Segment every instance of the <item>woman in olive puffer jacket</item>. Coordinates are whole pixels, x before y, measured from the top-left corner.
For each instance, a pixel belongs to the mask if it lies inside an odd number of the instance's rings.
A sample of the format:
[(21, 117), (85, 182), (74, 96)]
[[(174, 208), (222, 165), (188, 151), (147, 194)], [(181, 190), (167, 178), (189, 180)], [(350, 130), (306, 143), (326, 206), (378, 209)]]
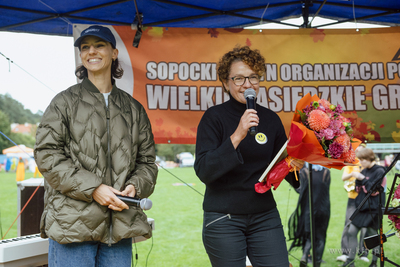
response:
[(49, 266), (98, 266), (130, 266), (131, 256), (132, 237), (142, 236), (151, 237), (151, 228), (143, 211), (137, 207), (129, 207), (114, 195), (116, 194), (133, 197), (146, 198), (152, 194), (156, 182), (157, 170), (155, 163), (155, 149), (151, 125), (143, 106), (128, 94), (116, 87), (114, 78), (120, 78), (123, 72), (118, 63), (115, 38), (109, 29), (101, 26), (92, 26), (82, 31), (80, 38), (74, 44), (79, 48), (82, 65), (76, 71), (77, 76), (83, 81), (58, 94), (46, 110), (38, 127), (34, 152), (37, 165), (45, 180), (45, 205), (41, 220), (41, 236), (49, 239)]

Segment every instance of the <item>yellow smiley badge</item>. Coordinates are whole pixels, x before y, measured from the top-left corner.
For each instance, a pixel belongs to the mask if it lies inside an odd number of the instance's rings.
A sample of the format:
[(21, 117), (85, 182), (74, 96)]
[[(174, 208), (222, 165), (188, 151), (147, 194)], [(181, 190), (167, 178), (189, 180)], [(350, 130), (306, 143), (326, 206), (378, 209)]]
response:
[(255, 137), (255, 138), (257, 142), (257, 143), (262, 144), (263, 144), (267, 143), (267, 138), (265, 134), (261, 133), (257, 133)]

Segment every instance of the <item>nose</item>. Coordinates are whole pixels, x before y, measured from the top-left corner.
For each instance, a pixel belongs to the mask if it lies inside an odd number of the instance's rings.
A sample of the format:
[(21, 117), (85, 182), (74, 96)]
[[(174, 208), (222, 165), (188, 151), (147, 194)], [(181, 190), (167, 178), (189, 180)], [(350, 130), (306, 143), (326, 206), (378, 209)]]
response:
[(243, 85), (241, 86), (248, 87), (252, 87), (252, 85), (249, 80), (249, 77), (245, 77), (245, 80)]
[(92, 54), (97, 52), (96, 48), (92, 45), (91, 45), (89, 49), (89, 53), (91, 53)]

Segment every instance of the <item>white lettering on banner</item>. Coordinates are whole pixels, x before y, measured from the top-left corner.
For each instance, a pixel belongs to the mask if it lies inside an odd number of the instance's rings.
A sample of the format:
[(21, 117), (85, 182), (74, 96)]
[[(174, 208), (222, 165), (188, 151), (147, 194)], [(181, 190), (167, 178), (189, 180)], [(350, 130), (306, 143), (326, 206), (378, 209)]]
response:
[[(149, 81), (175, 81), (184, 83), (173, 85), (155, 84), (147, 83), (146, 88), (148, 109), (191, 111), (204, 111), (213, 106), (228, 100), (229, 96), (221, 86), (194, 86), (187, 83), (187, 81), (217, 81), (216, 63), (180, 62), (155, 62), (149, 61), (146, 66), (147, 71), (146, 76)], [(304, 82), (327, 81), (331, 83), (335, 81), (368, 81), (385, 79), (385, 66), (383, 62), (361, 63), (326, 63), (282, 64), (278, 67), (277, 63), (267, 63), (265, 76), (260, 81), (278, 82), (279, 78), (283, 82)], [(310, 86), (293, 85), (281, 86), (272, 85), (268, 88), (260, 86), (257, 101), (261, 105), (275, 112), (294, 112), (297, 102), (305, 95), (309, 93), (313, 95), (317, 94), (321, 99), (326, 99), (335, 105), (341, 105), (344, 111), (367, 111), (365, 85), (332, 85)], [(400, 84), (394, 84), (387, 85), (381, 84), (374, 84), (371, 89), (372, 102), (375, 110), (400, 110)], [(386, 79), (393, 80), (400, 77), (400, 63), (394, 62), (386, 62)]]
[(277, 112), (277, 110), (282, 111), (283, 103), (281, 102), (283, 102), (281, 98), (282, 94), (282, 91), (280, 87), (276, 86), (273, 86), (268, 89), (268, 93), (267, 96), (269, 97), (271, 101), (269, 103), (269, 109), (273, 110), (273, 111)]
[(388, 88), (381, 84), (377, 84), (372, 88), (373, 102), (373, 106), (378, 110), (396, 110), (400, 109), (400, 85), (396, 84), (394, 84), (388, 85)]
[[(365, 91), (365, 86), (359, 85), (357, 86), (321, 86), (317, 87), (307, 86), (303, 87), (299, 86), (283, 86), (285, 87), (272, 86), (268, 88), (260, 86), (257, 98), (257, 103), (276, 112), (294, 112), (297, 103), (302, 96), (310, 92), (324, 96), (320, 98), (331, 100), (329, 101), (335, 105), (341, 105), (344, 111), (367, 111)], [(158, 85), (146, 84), (148, 110), (161, 110), (204, 111), (213, 106), (229, 100), (229, 95), (223, 91), (222, 87), (208, 86), (202, 86), (199, 88), (196, 86), (178, 86)], [(396, 84), (389, 85), (388, 87), (379, 84), (372, 87), (373, 105), (377, 110), (396, 110), (400, 109), (400, 85)]]
[(156, 66), (157, 68), (157, 63), (153, 62), (148, 62), (146, 66), (147, 71), (146, 75), (147, 79), (151, 80), (155, 80), (157, 77), (157, 73)]
[[(297, 63), (290, 64), (284, 63), (280, 65), (280, 75), (278, 75), (278, 68), (276, 63), (266, 63), (266, 75), (261, 79), (268, 81), (278, 81), (278, 76), (283, 82), (294, 81), (354, 81), (385, 80), (384, 62), (378, 62), (368, 63), (364, 62), (362, 63), (314, 63), (316, 64), (306, 63), (302, 65)], [(184, 62), (179, 63), (175, 62), (157, 62), (149, 61), (146, 66), (147, 71), (146, 76), (148, 80), (178, 80), (185, 81), (189, 80), (194, 81), (217, 81), (216, 63), (202, 63), (194, 62), (190, 63)], [(396, 79), (395, 75), (400, 78), (400, 63), (387, 62), (387, 79)]]
[(400, 63), (390, 62), (388, 62), (387, 65), (387, 73), (388, 79), (392, 80), (395, 79), (395, 75), (397, 72), (397, 77), (400, 77)]
[(196, 111), (206, 111), (209, 107), (226, 102), (229, 98), (228, 94), (223, 91), (222, 87), (216, 87), (212, 86), (208, 87), (202, 86), (199, 91), (200, 93), (200, 98), (198, 94), (198, 88), (195, 86), (178, 86), (156, 85), (148, 84), (146, 87), (148, 110), (164, 110), (171, 109), (169, 110)]
[[(381, 61), (378, 63), (360, 63), (362, 64), (354, 63), (350, 63), (322, 64), (318, 63), (314, 64), (306, 63), (302, 65), (297, 63), (293, 64), (289, 64), (285, 63), (280, 66), (280, 76), (281, 80), (286, 82), (291, 81), (349, 81), (372, 80), (385, 80), (384, 65)], [(267, 63), (267, 80), (271, 80), (271, 77), (276, 77), (276, 68), (271, 67)], [(388, 75), (398, 71), (399, 67), (394, 67), (392, 63), (391, 67), (391, 71)]]
[(266, 81), (278, 81), (277, 64), (266, 64)]
[(216, 63), (200, 63), (194, 62), (189, 64), (185, 62), (178, 63), (174, 62), (168, 62), (170, 63), (162, 62), (157, 63), (155, 62), (149, 61), (146, 66), (147, 73), (146, 74), (147, 79), (152, 80), (158, 79), (162, 81), (167, 80), (171, 81), (177, 79), (184, 81), (188, 80), (195, 81), (217, 81)]

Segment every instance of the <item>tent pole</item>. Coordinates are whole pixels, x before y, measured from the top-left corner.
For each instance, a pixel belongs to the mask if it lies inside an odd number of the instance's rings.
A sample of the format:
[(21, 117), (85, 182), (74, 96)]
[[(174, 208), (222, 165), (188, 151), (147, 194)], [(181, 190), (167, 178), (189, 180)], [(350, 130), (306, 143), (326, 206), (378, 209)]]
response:
[(320, 11), (325, 4), (327, 0), (324, 0), (324, 1), (320, 6), (312, 19), (309, 23), (307, 27), (308, 28), (310, 28), (313, 20), (316, 18), (314, 17), (317, 17)]
[(312, 181), (313, 177), (312, 172), (312, 164), (309, 164), (309, 185), (308, 183), (309, 189), (309, 202), (310, 222), (310, 227), (311, 247), (311, 252), (312, 262), (312, 266), (318, 266), (316, 265), (316, 261), (315, 244), (315, 224), (313, 208), (313, 198)]
[(312, 4), (310, 0), (306, 0), (302, 5), (302, 10), (303, 24), (299, 27), (302, 28), (308, 28), (309, 26), (309, 8)]

